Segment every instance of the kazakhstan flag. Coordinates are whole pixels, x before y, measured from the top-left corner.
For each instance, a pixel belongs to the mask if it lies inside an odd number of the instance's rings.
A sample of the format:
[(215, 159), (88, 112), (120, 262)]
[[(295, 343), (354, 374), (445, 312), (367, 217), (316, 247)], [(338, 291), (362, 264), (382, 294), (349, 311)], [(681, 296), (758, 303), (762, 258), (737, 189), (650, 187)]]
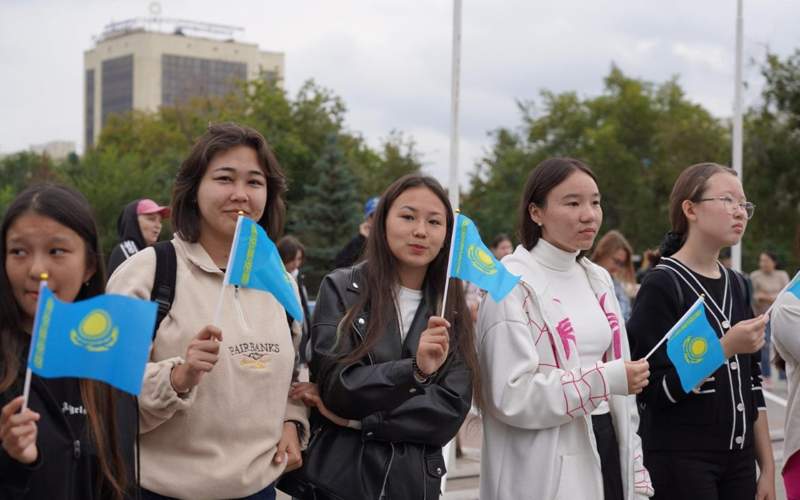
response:
[(41, 286), (34, 326), (28, 365), (34, 374), (44, 377), (67, 377), (88, 378), (105, 382), (131, 394), (138, 395), (141, 389), (145, 366), (148, 358), (157, 305), (153, 302), (117, 295), (101, 295), (80, 302), (66, 303), (59, 300), (46, 286)]
[(226, 275), (227, 283), (247, 288), (254, 288), (271, 293), (294, 319), (303, 322), (303, 313), (289, 275), (284, 266), (276, 246), (270, 239), (262, 227), (252, 220), (243, 216), (239, 216), (230, 259)]
[(688, 393), (702, 381), (720, 367), (725, 361), (724, 353), (716, 332), (708, 321), (703, 299), (701, 296), (689, 310), (673, 327), (668, 334), (667, 349), (668, 356), (677, 370), (683, 390)]
[(790, 283), (787, 287), (787, 291), (795, 295), (800, 300), (800, 271), (799, 271), (793, 278)]
[(521, 278), (513, 275), (495, 258), (482, 241), (477, 228), (472, 220), (461, 214), (457, 214), (454, 232), (452, 253), (449, 266), (450, 270), (449, 277), (453, 277), (468, 281), (487, 291), (496, 302), (500, 302), (516, 285)]

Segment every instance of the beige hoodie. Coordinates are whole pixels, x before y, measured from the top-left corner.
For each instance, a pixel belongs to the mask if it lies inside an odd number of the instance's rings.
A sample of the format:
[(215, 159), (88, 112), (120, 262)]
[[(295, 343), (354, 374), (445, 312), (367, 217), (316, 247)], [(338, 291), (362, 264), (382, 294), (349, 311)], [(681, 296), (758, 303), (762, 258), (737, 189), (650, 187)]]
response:
[[(272, 462), (286, 420), (300, 421), (308, 432), (307, 413), (303, 405), (288, 400), (298, 338), (290, 330), (284, 310), (271, 294), (259, 290), (226, 288), (220, 327), (223, 339), (218, 362), (189, 393), (179, 396), (170, 385), (170, 370), (182, 361), (189, 341), (205, 326), (211, 323), (224, 276), (199, 243), (189, 243), (175, 236), (173, 240), (177, 256), (176, 293), (171, 310), (159, 328), (145, 373), (140, 397), (141, 449), (141, 480), (143, 488), (172, 497), (198, 499), (233, 498), (247, 496), (259, 491), (277, 479), (285, 467)], [(116, 270), (107, 286), (107, 292), (150, 299), (156, 261), (152, 247), (133, 255)]]

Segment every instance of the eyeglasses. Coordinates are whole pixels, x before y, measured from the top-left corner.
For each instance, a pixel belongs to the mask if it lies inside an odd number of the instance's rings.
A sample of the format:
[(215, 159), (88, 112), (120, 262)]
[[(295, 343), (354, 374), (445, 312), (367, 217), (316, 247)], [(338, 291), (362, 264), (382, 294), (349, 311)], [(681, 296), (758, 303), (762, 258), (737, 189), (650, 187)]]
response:
[(737, 202), (729, 196), (718, 196), (720, 197), (707, 198), (703, 198), (697, 201), (699, 202), (708, 201), (721, 201), (724, 207), (729, 214), (734, 214), (737, 208), (745, 212), (747, 219), (752, 219), (756, 205), (750, 202)]

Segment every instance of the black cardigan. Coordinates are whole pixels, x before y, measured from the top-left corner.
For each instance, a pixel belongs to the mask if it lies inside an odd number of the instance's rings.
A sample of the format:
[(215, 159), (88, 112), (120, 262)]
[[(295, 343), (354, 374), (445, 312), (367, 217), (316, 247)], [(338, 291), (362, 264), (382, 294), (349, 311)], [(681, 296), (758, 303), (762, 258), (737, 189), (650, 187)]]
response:
[[(24, 465), (10, 458), (4, 449), (0, 448), (0, 497), (4, 500), (38, 499), (59, 500), (87, 500), (111, 498), (108, 487), (104, 485), (99, 493), (96, 487), (98, 476), (102, 475), (96, 457), (94, 446), (88, 435), (88, 422), (82, 435), (76, 436), (69, 426), (66, 418), (48, 389), (46, 380), (33, 374), (29, 397), (29, 407), (41, 415), (38, 425), (37, 443), (39, 456), (34, 464)], [(134, 491), (134, 446), (138, 414), (135, 399), (131, 396), (121, 393), (117, 403), (117, 418), (124, 459), (128, 468), (129, 491)], [(22, 394), (21, 377), (19, 382), (0, 395), (0, 407)], [(78, 379), (65, 379), (70, 383), (78, 384)]]
[[(700, 450), (713, 451), (746, 449), (753, 446), (754, 439), (753, 424), (760, 409), (766, 409), (761, 386), (760, 354), (739, 354), (732, 357), (701, 384), (688, 393), (683, 391), (675, 368), (667, 356), (665, 343), (650, 358), (650, 377), (648, 386), (637, 398), (641, 415), (640, 433), (644, 450)], [(690, 271), (675, 260), (667, 258), (645, 276), (627, 327), (633, 360), (644, 357), (697, 299), (697, 292), (704, 293), (698, 284), (700, 283), (727, 315), (732, 311), (729, 318), (731, 325), (753, 317), (743, 276), (719, 266), (723, 276), (715, 280)], [(723, 336), (721, 325), (723, 318), (711, 303), (707, 301), (707, 315), (718, 336)], [(727, 298), (723, 294), (727, 278)]]

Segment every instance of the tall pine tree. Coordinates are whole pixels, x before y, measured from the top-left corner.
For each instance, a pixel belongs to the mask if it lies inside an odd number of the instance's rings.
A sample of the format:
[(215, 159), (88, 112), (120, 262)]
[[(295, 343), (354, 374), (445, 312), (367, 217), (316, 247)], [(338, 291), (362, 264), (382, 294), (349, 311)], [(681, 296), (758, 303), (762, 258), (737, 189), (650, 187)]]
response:
[(312, 184), (306, 184), (304, 199), (296, 206), (290, 207), (289, 211), (294, 231), (306, 248), (306, 259), (303, 269), (306, 275), (306, 285), (312, 295), (325, 275), (333, 270), (333, 261), (336, 254), (356, 233), (361, 219), (361, 214), (355, 176), (346, 162), (335, 135), (328, 135), (321, 155), (313, 165), (308, 179), (313, 179)]

